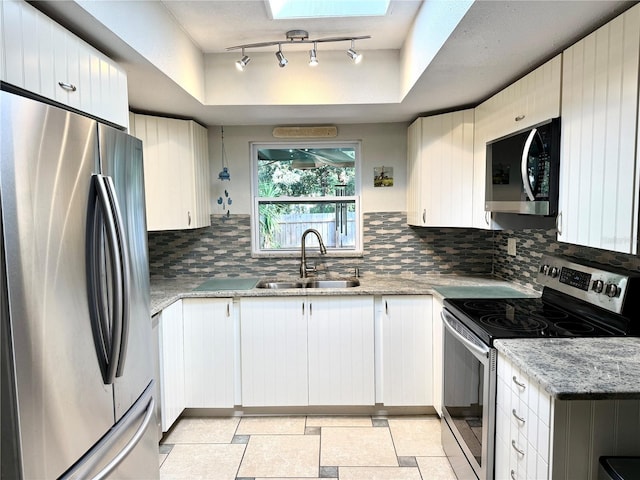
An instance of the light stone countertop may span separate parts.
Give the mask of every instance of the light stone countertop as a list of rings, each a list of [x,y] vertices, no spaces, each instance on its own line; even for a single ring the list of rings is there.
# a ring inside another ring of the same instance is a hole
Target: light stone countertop
[[[496,340],[493,345],[526,375],[539,382],[546,392],[559,400],[640,399],[640,338],[629,337],[613,338],[578,338],[514,339]]]
[[[199,285],[212,278],[221,279],[225,277],[193,277],[189,276],[170,278],[159,280],[151,279],[151,315],[153,316],[180,298],[216,298],[292,296],[355,295],[434,295],[442,299],[443,295],[436,290],[438,286],[470,287],[470,291],[478,287],[484,287],[488,289],[492,287],[511,288],[524,295],[539,297],[539,293],[514,283],[486,276],[436,274],[426,275],[365,275],[359,278],[360,286],[348,288],[318,288],[266,289],[256,288],[233,290],[226,289],[222,290],[194,291]],[[284,276],[270,277],[266,276],[259,279],[286,281],[301,280],[293,276]],[[330,279],[334,277],[319,276],[318,279]]]

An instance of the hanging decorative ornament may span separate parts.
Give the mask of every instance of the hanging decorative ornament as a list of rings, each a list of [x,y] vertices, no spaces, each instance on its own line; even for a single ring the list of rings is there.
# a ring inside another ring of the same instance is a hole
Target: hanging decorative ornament
[[[227,164],[226,153],[224,143],[224,129],[221,125],[221,157],[222,169],[218,175],[218,179],[222,181],[226,180],[230,180],[230,175]],[[224,199],[221,195],[217,200],[217,203],[220,205],[223,212],[222,220],[225,221],[230,218],[230,211],[229,207],[232,203],[232,200],[227,190],[225,188],[224,193]]]
[[[224,143],[224,129],[221,125],[221,155],[222,171],[218,174],[218,179],[223,181],[226,180],[230,180],[230,174],[228,168],[226,157],[226,153]]]

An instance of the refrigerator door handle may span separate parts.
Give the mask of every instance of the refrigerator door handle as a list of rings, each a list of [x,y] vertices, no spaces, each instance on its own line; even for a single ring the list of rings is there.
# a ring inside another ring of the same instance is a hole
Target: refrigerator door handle
[[[99,358],[106,355],[106,369],[103,374],[105,384],[112,384],[116,378],[121,353],[123,325],[123,267],[117,221],[114,214],[109,188],[104,176],[94,173],[93,178],[96,202],[93,231],[92,253],[93,257],[89,262],[94,270],[90,277],[94,291],[92,293],[93,301],[97,301],[98,305],[91,308],[94,313],[98,311],[98,318],[92,319],[95,329],[99,327],[102,332],[102,347],[105,352],[98,352]],[[112,277],[111,286],[111,299],[110,332],[104,332],[106,319],[103,317],[108,314],[102,281],[104,244],[103,237],[109,249],[109,255],[110,273]]]
[[[121,308],[121,319],[120,348],[117,365],[116,377],[122,376],[126,358],[130,320],[131,275],[129,265],[128,248],[123,219],[113,180],[110,176],[103,176],[108,192],[118,240],[120,259],[122,285]]]

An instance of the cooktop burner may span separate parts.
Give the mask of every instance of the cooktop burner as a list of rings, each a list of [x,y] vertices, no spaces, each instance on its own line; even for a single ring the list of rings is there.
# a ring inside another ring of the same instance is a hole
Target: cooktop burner
[[[603,312],[608,321],[601,321],[597,318],[577,314],[572,310],[566,311],[539,298],[514,298],[510,299],[445,299],[445,305],[453,314],[490,345],[494,339],[509,338],[564,337],[590,337],[626,335],[624,319],[617,318],[612,322],[609,318],[611,314]]]

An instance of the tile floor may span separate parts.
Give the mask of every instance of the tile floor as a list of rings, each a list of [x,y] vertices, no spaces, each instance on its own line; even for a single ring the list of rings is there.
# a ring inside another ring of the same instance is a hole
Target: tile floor
[[[160,445],[160,480],[178,479],[239,480],[288,479],[392,480],[455,480],[455,476],[443,451],[440,441],[440,420],[435,416],[389,417],[346,417],[297,416],[281,417],[182,418],[163,439]]]

